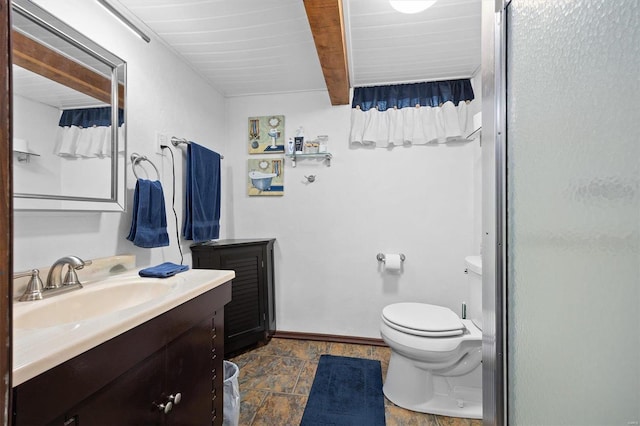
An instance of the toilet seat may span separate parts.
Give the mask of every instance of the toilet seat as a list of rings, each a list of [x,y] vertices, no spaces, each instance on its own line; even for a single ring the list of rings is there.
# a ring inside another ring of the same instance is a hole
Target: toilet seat
[[[418,336],[431,337],[448,337],[461,335],[465,332],[465,327],[460,318],[450,309],[440,306],[421,303],[396,303],[385,307],[382,312],[382,319],[385,324],[392,328],[402,332]]]

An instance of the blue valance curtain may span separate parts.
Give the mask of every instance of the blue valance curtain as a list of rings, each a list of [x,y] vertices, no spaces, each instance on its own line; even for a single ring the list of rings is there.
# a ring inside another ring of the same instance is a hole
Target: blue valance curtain
[[[70,109],[63,111],[60,117],[55,152],[58,156],[78,158],[96,158],[110,157],[112,145],[111,134],[111,107],[98,107],[94,108]],[[124,133],[124,110],[118,109],[118,137],[122,140]]]
[[[441,143],[463,139],[472,125],[468,105],[474,98],[473,88],[469,79],[452,80],[355,88],[352,104],[350,143],[386,148],[392,145],[423,144],[434,142]]]
[[[100,107],[96,108],[70,109],[63,111],[59,121],[59,127],[72,126],[76,126],[85,128],[97,126],[111,126],[111,107]],[[124,123],[124,109],[118,109],[118,126],[122,126]]]
[[[447,101],[457,105],[462,101],[470,101],[474,99],[474,93],[469,79],[442,81],[367,87],[359,87],[354,89],[352,108],[359,108],[364,111],[374,108],[384,111],[390,108],[400,108],[420,106],[440,107]]]

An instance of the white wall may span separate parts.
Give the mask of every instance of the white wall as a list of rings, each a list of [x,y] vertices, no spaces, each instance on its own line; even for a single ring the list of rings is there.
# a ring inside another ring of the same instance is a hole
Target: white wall
[[[482,174],[482,158],[480,146],[482,136],[480,132],[473,144],[477,146],[474,156],[474,164],[473,169],[474,173],[473,180],[474,189],[473,193],[474,215],[474,246],[478,250],[475,254],[481,254],[483,250],[482,247]],[[475,99],[472,103],[471,116],[481,112],[482,99],[481,80],[481,74],[479,71],[471,80],[474,91]]]
[[[30,150],[40,155],[31,157],[28,163],[17,161],[17,154],[13,155],[13,162],[14,192],[19,193],[61,194],[61,162],[53,153],[53,141],[58,128],[57,124],[61,114],[58,109],[15,94],[13,100],[13,130],[14,138],[25,139]]]
[[[94,2],[39,0],[41,4],[128,62],[128,153],[138,152],[153,159],[160,169],[165,190],[171,247],[154,249],[138,249],[125,239],[130,226],[131,210],[124,213],[15,212],[14,262],[16,271],[49,264],[67,253],[89,258],[128,253],[136,254],[138,267],[179,260],[170,205],[171,172],[170,157],[156,156],[156,132],[189,138],[224,154],[221,238],[277,237],[276,256],[278,330],[379,337],[379,314],[384,305],[398,301],[420,301],[448,306],[458,313],[465,296],[464,256],[479,253],[477,215],[479,211],[477,195],[478,142],[385,149],[351,149],[348,145],[350,106],[331,107],[326,92],[317,92],[232,98],[225,100],[155,38],[149,45],[137,39]],[[248,116],[284,114],[287,140],[299,125],[304,126],[307,136],[329,134],[329,148],[334,156],[330,168],[315,160],[300,160],[296,169],[286,160],[284,197],[250,197],[246,195],[247,162],[248,156],[247,139]],[[382,273],[376,256],[377,252],[404,253],[407,257],[402,275]],[[177,149],[177,208],[181,224],[184,149]],[[128,168],[128,200],[131,204],[134,179]],[[307,184],[304,175],[317,175],[315,183]],[[191,263],[187,241],[185,263]]]
[[[331,107],[326,91],[231,98],[227,100],[228,119],[225,152],[224,207],[222,222],[226,235],[239,238],[276,237],[276,276],[277,318],[279,330],[373,337],[379,337],[379,315],[384,305],[398,301],[418,301],[444,305],[458,312],[465,297],[464,256],[478,253],[474,216],[480,205],[474,200],[474,172],[479,154],[478,142],[385,149],[351,149],[347,143],[350,121],[350,106]],[[309,159],[298,161],[296,169],[287,158],[285,169],[285,195],[281,197],[250,197],[246,196],[247,160],[256,156],[248,156],[247,139],[248,116],[285,114],[285,140],[294,135],[295,129],[303,125],[307,136],[329,134],[329,149],[334,157],[329,168],[319,161]],[[382,272],[376,258],[378,252],[403,253],[407,256],[402,275],[392,275]],[[307,183],[304,176],[314,174],[317,178],[314,183]]]
[[[160,170],[167,203],[167,216],[171,247],[141,250],[125,239],[130,227],[131,215],[130,207],[126,213],[36,212],[16,211],[14,217],[14,269],[18,271],[48,265],[61,256],[73,254],[86,259],[126,253],[136,254],[138,266],[145,266],[168,261],[180,262],[171,207],[171,156],[162,157],[156,154],[156,131],[187,138],[216,150],[222,145],[222,130],[225,122],[223,97],[154,37],[148,45],[128,31],[124,26],[95,2],[83,0],[70,0],[63,2],[51,0],[38,0],[39,4],[127,62],[127,109],[128,153],[135,152],[149,156]],[[175,150],[177,170],[177,208],[181,224],[184,149]],[[128,163],[127,170],[128,203],[131,204],[135,180]],[[184,261],[191,263],[188,255]]]

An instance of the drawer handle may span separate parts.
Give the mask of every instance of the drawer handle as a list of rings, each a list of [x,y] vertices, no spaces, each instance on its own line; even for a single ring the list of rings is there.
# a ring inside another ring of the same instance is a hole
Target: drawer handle
[[[168,397],[169,401],[175,405],[178,405],[180,402],[182,398],[181,392],[180,394],[179,392],[174,395],[171,395]]]
[[[173,403],[169,401],[165,404],[157,404],[156,406],[159,411],[165,413],[163,414],[167,414],[172,410],[173,406]]]

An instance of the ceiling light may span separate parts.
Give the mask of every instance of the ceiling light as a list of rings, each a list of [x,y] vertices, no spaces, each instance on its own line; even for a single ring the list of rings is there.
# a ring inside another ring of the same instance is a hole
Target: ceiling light
[[[427,1],[419,0],[390,0],[389,2],[392,7],[396,10],[402,13],[409,14],[413,14],[421,12],[425,10],[434,4],[436,0]]]

